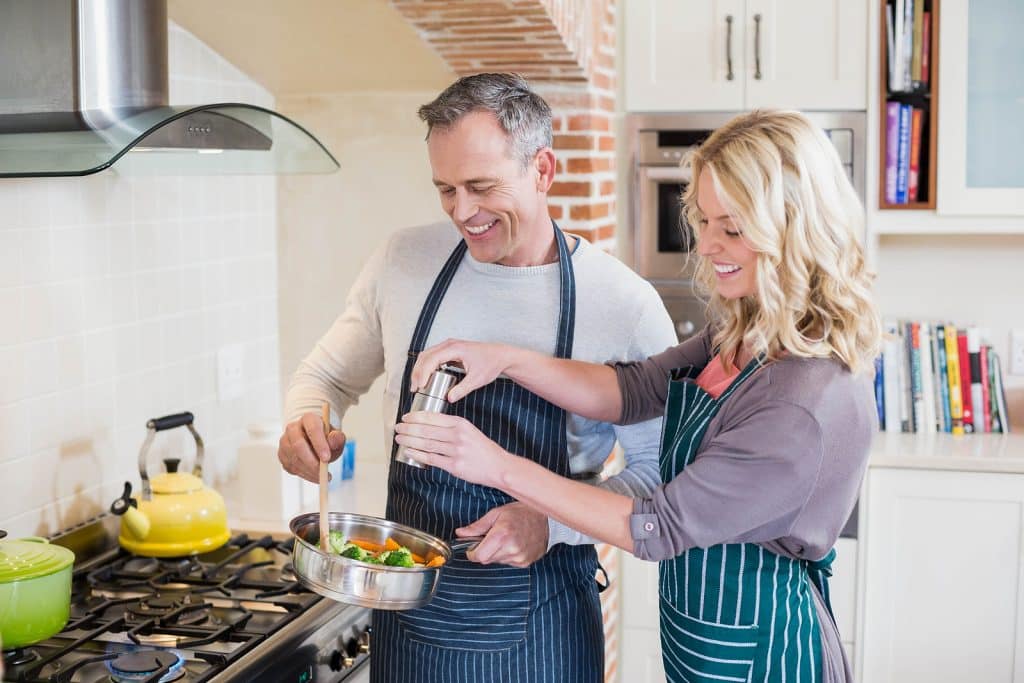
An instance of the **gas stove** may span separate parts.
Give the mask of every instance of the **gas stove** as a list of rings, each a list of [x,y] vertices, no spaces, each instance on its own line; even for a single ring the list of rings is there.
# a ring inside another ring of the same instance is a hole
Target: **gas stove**
[[[368,679],[371,611],[330,601],[301,587],[290,569],[291,537],[237,534],[226,546],[206,554],[174,559],[137,557],[116,547],[119,518],[104,516],[50,539],[76,552],[69,621],[62,632],[42,642],[3,653],[5,681],[61,683],[180,682],[187,683],[347,681]]]

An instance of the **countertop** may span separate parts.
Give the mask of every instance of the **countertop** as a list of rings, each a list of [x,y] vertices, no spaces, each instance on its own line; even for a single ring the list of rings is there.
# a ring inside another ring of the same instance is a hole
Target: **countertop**
[[[874,438],[868,467],[951,470],[975,472],[996,472],[1024,474],[1024,434],[968,434],[955,436],[950,434],[914,434],[881,432]]]

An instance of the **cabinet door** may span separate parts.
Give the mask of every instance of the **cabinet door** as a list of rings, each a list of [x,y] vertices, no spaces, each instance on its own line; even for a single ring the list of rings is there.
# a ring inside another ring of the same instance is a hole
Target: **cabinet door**
[[[868,476],[866,528],[858,541],[866,551],[863,626],[857,647],[861,654],[861,680],[872,683],[961,683],[969,680],[990,683],[1024,683],[1024,599],[1024,479],[1023,475],[942,471],[873,469]]]
[[[743,0],[631,0],[622,3],[625,47],[624,62],[625,103],[627,111],[670,111],[737,110],[743,108],[744,38]]]
[[[989,215],[1024,215],[1024,108],[1024,43],[1021,39],[1021,28],[1024,24],[1024,4],[1017,0],[962,0],[942,3],[940,17],[939,66],[938,178],[937,211],[944,214]]]
[[[867,101],[867,40],[868,0],[746,0],[746,108],[777,107],[816,110],[865,110]]]

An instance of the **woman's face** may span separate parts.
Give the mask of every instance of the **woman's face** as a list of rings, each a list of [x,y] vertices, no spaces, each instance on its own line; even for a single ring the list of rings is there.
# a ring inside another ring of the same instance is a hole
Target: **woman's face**
[[[710,261],[716,275],[717,291],[725,299],[737,299],[756,294],[757,253],[747,245],[740,230],[719,199],[711,172],[706,170],[699,176],[697,191],[697,206],[703,216],[698,232],[697,249],[699,256]]]

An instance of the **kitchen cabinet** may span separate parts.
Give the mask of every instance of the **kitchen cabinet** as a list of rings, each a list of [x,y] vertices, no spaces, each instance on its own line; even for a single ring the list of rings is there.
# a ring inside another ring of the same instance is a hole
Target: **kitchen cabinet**
[[[1024,78],[1011,76],[1024,71],[1024,44],[1019,37],[1024,21],[1024,4],[1016,0],[965,0],[943,3],[940,28],[939,92],[938,187],[938,213],[959,215],[1024,215],[1024,166],[1019,162],[1024,154],[1024,134],[1020,123],[1024,120]]]
[[[761,107],[833,110],[865,110],[867,98],[867,0],[631,0],[623,4],[625,102],[627,111],[683,111],[742,110]]]
[[[957,683],[980,680],[989,683],[1024,683],[1024,594],[1024,474],[991,472],[898,468],[870,468],[866,488],[867,512],[859,541],[864,552],[863,607],[860,623],[858,674],[861,681],[873,683]]]

